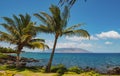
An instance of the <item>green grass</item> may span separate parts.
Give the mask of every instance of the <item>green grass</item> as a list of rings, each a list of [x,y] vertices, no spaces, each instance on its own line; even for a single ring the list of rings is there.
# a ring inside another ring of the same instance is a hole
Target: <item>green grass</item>
[[[16,70],[13,71],[12,69],[12,71],[6,70],[7,74],[9,71],[9,75],[5,75],[8,76],[12,76],[12,74],[17,74],[25,76],[59,76],[59,74],[55,73],[48,73],[34,72],[30,70],[26,69],[24,71],[20,71]],[[120,76],[120,75],[95,75],[97,74],[93,75],[90,75],[90,72],[87,72],[85,73],[78,74],[74,73],[69,73],[61,75],[63,76]],[[3,74],[0,75],[1,76]]]
[[[24,76],[58,76],[58,74],[56,73],[47,73],[35,72],[27,70],[19,72],[17,72],[15,73],[20,74]]]

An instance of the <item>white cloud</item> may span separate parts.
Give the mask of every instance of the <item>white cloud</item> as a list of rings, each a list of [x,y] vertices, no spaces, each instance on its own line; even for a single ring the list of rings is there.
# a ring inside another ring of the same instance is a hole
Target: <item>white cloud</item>
[[[99,40],[97,37],[93,36],[92,37],[91,35],[90,40]]]
[[[106,41],[105,44],[108,45],[112,44],[112,42]]]
[[[88,38],[80,37],[76,36],[70,37],[66,36],[66,38],[67,40],[76,41],[89,40]],[[93,36],[92,37],[91,35],[90,40],[98,40],[98,38]]]
[[[110,31],[106,32],[103,32],[99,34],[95,35],[99,38],[106,39],[106,38],[119,39],[120,39],[120,34],[118,32],[114,31]]]

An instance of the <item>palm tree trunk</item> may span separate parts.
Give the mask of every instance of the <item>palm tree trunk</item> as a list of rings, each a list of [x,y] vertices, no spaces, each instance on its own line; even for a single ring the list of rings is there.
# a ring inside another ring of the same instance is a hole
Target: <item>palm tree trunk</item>
[[[53,58],[55,50],[58,37],[59,36],[55,36],[55,39],[53,48],[49,61],[47,67],[46,65],[46,69],[45,72],[49,73],[50,71]]]
[[[23,50],[23,45],[18,45],[17,55],[16,60],[16,68],[20,68],[20,55],[22,48]]]
[[[16,68],[20,68],[20,61],[19,63],[20,59],[20,54],[21,53],[17,52],[16,61]]]

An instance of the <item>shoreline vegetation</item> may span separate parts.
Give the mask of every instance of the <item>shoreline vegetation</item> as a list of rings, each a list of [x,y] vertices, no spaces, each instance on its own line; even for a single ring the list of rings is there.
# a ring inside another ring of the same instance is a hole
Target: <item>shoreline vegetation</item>
[[[27,64],[25,63],[35,62],[39,62],[39,60],[36,60],[32,58],[27,58],[21,57],[21,61],[20,59],[21,64],[21,68],[17,69],[15,66],[15,62],[16,58],[15,56],[8,55],[8,53],[6,54],[0,54],[0,76],[12,76],[12,75],[14,76],[17,75],[17,74],[23,76],[109,76],[107,75],[113,76],[111,75],[116,76],[120,76],[120,67],[115,67],[109,70],[105,73],[102,73],[94,68],[88,67],[84,68],[84,69],[77,66],[69,67],[71,68],[66,68],[63,64],[59,64],[55,66],[52,66],[51,69],[51,73],[45,73],[45,66],[39,66],[41,67],[35,66],[28,67],[24,66]],[[5,75],[2,74],[7,74]],[[14,75],[13,74],[15,74],[16,75]],[[7,75],[8,74],[10,75]]]

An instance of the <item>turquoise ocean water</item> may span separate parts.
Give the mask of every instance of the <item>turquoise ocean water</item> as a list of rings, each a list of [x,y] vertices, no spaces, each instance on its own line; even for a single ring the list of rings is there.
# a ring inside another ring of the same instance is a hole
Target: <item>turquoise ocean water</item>
[[[75,66],[82,67],[83,67],[83,68],[88,66],[93,68],[106,69],[109,67],[111,67],[120,66],[120,53],[55,53],[53,61],[53,64],[51,65],[63,64],[67,67]],[[35,66],[33,65],[37,66],[46,65],[50,56],[50,53],[38,53],[28,52],[24,52],[26,53],[22,53],[21,56],[23,57],[32,58],[40,60],[40,62],[38,63],[29,63],[28,66],[32,66],[30,65]]]

